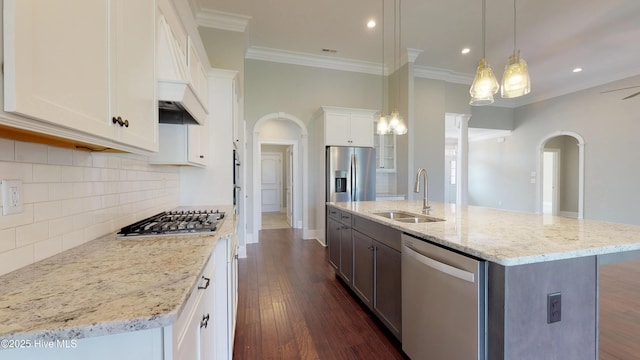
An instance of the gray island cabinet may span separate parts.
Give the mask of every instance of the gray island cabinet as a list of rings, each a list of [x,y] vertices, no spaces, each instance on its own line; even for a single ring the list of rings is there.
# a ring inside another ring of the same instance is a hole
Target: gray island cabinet
[[[352,248],[349,253],[338,253],[351,258],[353,273],[349,285],[357,296],[367,305],[400,340],[400,320],[396,323],[384,320],[389,308],[375,310],[391,297],[399,315],[403,309],[399,308],[401,293],[410,294],[414,289],[400,289],[401,234],[406,234],[425,242],[486,263],[486,271],[481,273],[482,283],[486,284],[483,307],[484,335],[477,359],[560,359],[571,360],[598,359],[598,273],[600,264],[632,259],[640,257],[640,227],[636,226],[505,211],[478,207],[433,203],[430,216],[443,221],[409,223],[383,217],[374,213],[395,210],[420,214],[421,201],[371,201],[361,202],[327,203],[327,213],[351,213]],[[335,239],[328,230],[329,252]],[[393,239],[397,236],[397,242],[385,242],[380,239]],[[384,288],[393,283],[397,288]]]

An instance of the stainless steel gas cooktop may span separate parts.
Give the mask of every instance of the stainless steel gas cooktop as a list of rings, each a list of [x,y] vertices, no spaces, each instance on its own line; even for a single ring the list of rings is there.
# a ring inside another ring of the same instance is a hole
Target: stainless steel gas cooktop
[[[172,211],[162,212],[153,216],[122,228],[117,234],[118,238],[136,237],[188,235],[188,234],[209,233],[214,233],[225,218],[225,213],[217,210],[178,210]]]

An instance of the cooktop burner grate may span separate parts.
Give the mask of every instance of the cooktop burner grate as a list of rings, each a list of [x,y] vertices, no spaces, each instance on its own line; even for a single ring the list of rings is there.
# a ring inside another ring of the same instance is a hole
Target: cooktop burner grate
[[[215,232],[222,221],[225,217],[225,213],[217,210],[175,210],[160,213],[148,218],[122,228],[117,234],[120,237],[150,236],[191,234],[198,233]]]

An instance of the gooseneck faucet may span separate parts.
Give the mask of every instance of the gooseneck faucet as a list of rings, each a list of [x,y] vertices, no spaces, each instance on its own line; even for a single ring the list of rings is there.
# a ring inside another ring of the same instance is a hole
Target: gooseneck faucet
[[[423,184],[424,189],[423,206],[422,212],[426,214],[428,214],[431,207],[428,203],[427,192],[428,177],[427,174],[426,170],[423,168],[418,168],[418,172],[417,172],[414,189],[415,194],[420,192],[420,176],[423,175],[424,181],[423,179],[424,185]]]

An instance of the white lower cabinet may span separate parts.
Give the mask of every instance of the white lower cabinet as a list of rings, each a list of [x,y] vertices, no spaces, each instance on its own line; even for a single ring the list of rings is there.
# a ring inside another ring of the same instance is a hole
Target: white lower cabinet
[[[236,245],[235,236],[220,239],[198,282],[176,320],[170,326],[103,336],[85,338],[77,340],[45,341],[35,343],[35,340],[29,340],[30,348],[22,349],[0,349],[0,360],[88,360],[198,360],[232,359],[237,297],[237,270]]]

